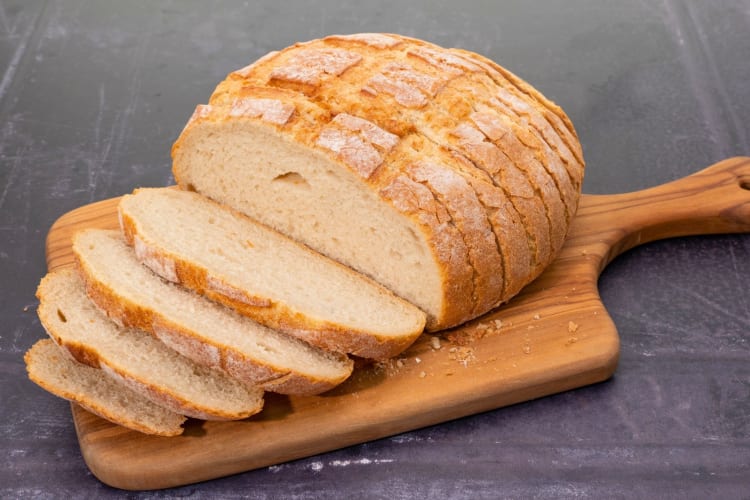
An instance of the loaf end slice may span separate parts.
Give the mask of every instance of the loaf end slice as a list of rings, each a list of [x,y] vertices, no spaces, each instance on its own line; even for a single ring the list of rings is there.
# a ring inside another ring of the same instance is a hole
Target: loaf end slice
[[[120,327],[110,320],[88,299],[82,280],[76,271],[68,268],[53,272],[43,278],[37,291],[40,302],[38,314],[42,324],[51,338],[79,362],[101,369],[103,373],[163,407],[183,415],[204,420],[232,420],[245,418],[261,411],[263,404],[263,390],[240,382],[222,371],[201,366],[171,349],[150,334],[136,329]]]
[[[39,386],[53,394],[78,404],[87,410],[114,423],[143,433],[164,436],[174,436],[182,434],[185,417],[157,405],[109,378],[101,376],[101,371],[74,361],[56,346],[51,339],[43,339],[34,344],[24,356],[29,378]]]
[[[199,293],[222,303],[267,326],[293,335],[322,348],[366,358],[387,358],[399,354],[423,332],[426,318],[423,312],[372,280],[320,254],[241,214],[196,193],[166,188],[138,189],[122,199],[118,208],[125,239],[132,245],[139,260],[164,278],[184,285]]]
[[[171,348],[202,365],[221,369],[244,382],[260,386],[264,389],[287,394],[316,394],[331,389],[348,378],[353,368],[353,362],[344,355],[322,350],[293,337],[263,326],[217,303],[161,278],[138,261],[132,248],[127,245],[118,231],[88,229],[77,233],[73,240],[73,251],[85,282],[87,294],[108,316],[120,325],[141,329],[154,335]]]

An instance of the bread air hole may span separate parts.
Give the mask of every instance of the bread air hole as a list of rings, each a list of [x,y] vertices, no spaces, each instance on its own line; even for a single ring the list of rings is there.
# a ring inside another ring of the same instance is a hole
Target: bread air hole
[[[305,178],[297,172],[291,171],[278,175],[272,179],[273,182],[280,182],[292,185],[304,187],[309,187],[309,184]]]

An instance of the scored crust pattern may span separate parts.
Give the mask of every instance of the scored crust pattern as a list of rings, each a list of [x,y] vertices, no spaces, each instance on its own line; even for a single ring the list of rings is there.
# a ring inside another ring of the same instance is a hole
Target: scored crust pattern
[[[561,109],[515,75],[480,55],[457,49],[446,49],[421,41],[396,35],[374,34],[334,35],[270,53],[249,66],[231,73],[215,90],[207,106],[198,106],[185,131],[205,120],[250,119],[274,127],[293,140],[323,152],[361,177],[387,202],[419,225],[445,275],[445,310],[427,326],[430,331],[455,326],[480,315],[506,301],[542,272],[560,250],[578,203],[584,167],[580,144],[570,121]]]

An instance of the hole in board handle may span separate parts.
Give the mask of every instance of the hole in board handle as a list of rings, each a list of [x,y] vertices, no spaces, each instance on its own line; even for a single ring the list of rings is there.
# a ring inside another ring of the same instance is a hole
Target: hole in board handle
[[[739,176],[739,184],[740,188],[746,190],[750,190],[750,175]]]

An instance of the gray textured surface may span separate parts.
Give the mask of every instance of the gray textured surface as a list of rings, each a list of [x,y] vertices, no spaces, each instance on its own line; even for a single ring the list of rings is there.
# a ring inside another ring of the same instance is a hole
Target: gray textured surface
[[[26,380],[21,354],[44,333],[34,313],[36,284],[45,271],[44,238],[52,221],[70,209],[140,187],[170,184],[169,148],[196,104],[205,101],[213,87],[226,73],[273,49],[334,32],[393,31],[484,53],[519,74],[565,108],[579,131],[588,166],[584,189],[588,194],[632,191],[684,176],[728,156],[750,153],[750,1],[557,1],[540,2],[442,1],[427,2],[152,2],[0,0],[0,402],[0,498],[104,498],[123,494],[98,482],[87,470],[79,451],[67,403],[48,395]],[[621,362],[615,377],[606,383],[295,462],[173,490],[145,493],[141,497],[370,498],[750,498],[750,235],[683,238],[639,247],[613,262],[599,281],[603,299],[618,327],[622,341]]]

